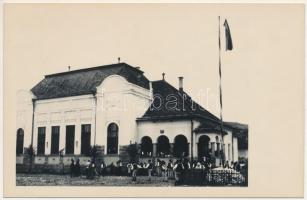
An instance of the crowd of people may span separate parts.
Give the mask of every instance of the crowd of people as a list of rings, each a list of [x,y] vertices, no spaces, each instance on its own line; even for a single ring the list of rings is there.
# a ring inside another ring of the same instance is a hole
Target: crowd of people
[[[116,164],[112,163],[107,166],[103,161],[98,167],[93,160],[88,160],[85,166],[82,169],[81,167],[79,158],[75,163],[74,159],[71,159],[70,172],[71,177],[77,177],[83,175],[85,175],[87,179],[92,179],[96,176],[114,175],[123,176],[129,176],[132,178],[132,182],[137,182],[137,176],[148,176],[148,181],[152,181],[152,176],[162,177],[162,181],[166,182],[170,180],[175,180],[175,184],[180,184],[183,182],[183,178],[190,172],[193,170],[200,172],[201,176],[206,176],[207,173],[211,171],[213,166],[211,160],[204,157],[204,159],[200,161],[185,159],[181,159],[175,160],[169,159],[168,161],[160,159],[143,161],[130,162],[125,166],[121,160],[117,160]],[[237,162],[230,162],[226,161],[221,167],[224,169],[232,169],[238,172],[241,170],[241,165]]]
[[[191,162],[187,159],[179,159],[175,161],[171,159],[168,160],[168,162],[164,160],[157,159],[157,160],[154,164],[152,160],[148,160],[148,162],[144,162],[142,163],[138,162],[128,163],[127,167],[128,169],[128,174],[131,174],[132,180],[133,181],[135,182],[139,173],[137,172],[147,171],[148,179],[150,182],[152,176],[157,176],[162,177],[162,182],[166,182],[169,180],[175,180],[175,184],[180,184],[182,181],[182,179],[186,173],[192,169],[197,169],[201,170],[205,172],[211,170],[212,165],[210,161],[204,159],[203,161],[199,162],[195,161]]]

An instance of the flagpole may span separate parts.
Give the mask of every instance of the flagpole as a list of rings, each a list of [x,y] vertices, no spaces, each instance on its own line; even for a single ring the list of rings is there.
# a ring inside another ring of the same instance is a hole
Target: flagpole
[[[220,16],[218,16],[218,18],[219,24],[218,22],[219,28],[219,59],[219,85],[220,101],[220,131],[222,142],[221,146],[222,154],[222,165],[224,162],[224,148],[223,129],[223,124],[222,107],[222,82],[221,63],[221,49],[220,28]]]

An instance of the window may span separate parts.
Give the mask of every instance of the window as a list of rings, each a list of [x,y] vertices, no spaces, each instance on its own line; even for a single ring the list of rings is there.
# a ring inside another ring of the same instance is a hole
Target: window
[[[17,130],[17,134],[16,149],[16,154],[21,154],[23,153],[24,139],[24,133],[23,128],[22,130],[21,128]]]
[[[174,156],[177,157],[184,157],[188,155],[188,145],[187,138],[183,135],[177,135],[174,140]]]
[[[150,157],[152,156],[153,148],[152,139],[150,137],[146,136],[144,136],[141,141],[141,156]]]
[[[60,127],[58,126],[52,126],[51,135],[51,154],[55,154],[54,155],[59,153],[59,141]]]
[[[90,151],[91,129],[91,125],[89,124],[85,124],[81,126],[81,154],[88,155],[89,155]]]
[[[161,136],[159,136],[157,142],[157,150],[158,156],[162,157],[166,157],[170,155],[170,146],[168,137],[167,137],[163,135]]]
[[[38,134],[37,149],[37,154],[40,155],[44,155],[45,153],[45,144],[46,132],[46,128],[44,127],[38,127]]]
[[[200,137],[198,141],[198,157],[199,159],[204,157],[208,157],[210,156],[209,149],[209,145],[210,139],[207,135],[204,135],[200,136]]]
[[[115,123],[111,123],[108,127],[107,132],[107,154],[117,154],[118,152],[118,127]]]
[[[75,133],[75,126],[73,125],[68,125],[70,126],[66,126],[66,139],[65,154],[74,154],[74,149]]]

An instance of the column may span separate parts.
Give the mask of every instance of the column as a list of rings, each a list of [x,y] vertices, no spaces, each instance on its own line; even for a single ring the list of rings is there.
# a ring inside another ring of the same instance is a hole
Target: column
[[[173,156],[174,156],[174,143],[170,143],[170,155]]]
[[[198,142],[198,137],[194,136],[193,145],[193,155],[194,159],[198,157],[198,144],[197,140]]]
[[[64,121],[63,122],[60,127],[59,143],[59,151],[63,150],[64,148],[64,155],[65,153],[66,137],[66,127]]]
[[[50,123],[47,123],[46,126],[46,131],[45,135],[46,133],[45,146],[45,155],[50,155],[51,151],[51,127]]]
[[[157,144],[155,143],[153,143],[153,157],[156,157],[157,155]]]
[[[80,110],[78,110],[76,116],[77,114],[76,118],[75,129],[75,145],[74,154],[77,155],[81,153],[81,129],[80,114]]]
[[[96,110],[96,97],[94,97],[93,100],[92,105],[93,103],[92,108],[91,123],[90,122],[91,126],[91,141],[90,139],[91,143],[90,141],[91,146],[96,145],[97,143],[96,138],[97,140],[96,131],[96,116],[97,118],[96,113],[97,113]]]

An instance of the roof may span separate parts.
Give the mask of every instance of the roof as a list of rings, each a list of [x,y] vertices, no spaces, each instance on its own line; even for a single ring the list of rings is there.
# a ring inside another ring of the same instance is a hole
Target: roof
[[[114,64],[83,69],[65,72],[48,75],[34,87],[31,90],[35,96],[39,99],[48,99],[81,95],[96,93],[96,87],[100,85],[107,76],[114,75],[119,75],[125,78],[129,82],[149,90],[149,83],[148,79],[144,76],[142,71],[125,63],[117,63],[119,64]]]
[[[183,91],[180,91],[174,87],[164,80],[160,80],[152,82],[153,96],[153,101],[151,105],[142,117],[137,119],[137,121],[151,121],[166,120],[185,119],[198,118],[215,121],[219,121],[219,119],[215,116],[206,110],[194,101],[192,99],[188,94]]]
[[[235,130],[243,132],[248,131],[248,125],[235,122],[224,122],[224,125]]]
[[[220,133],[221,131],[221,124],[219,119],[219,122],[215,122],[206,120],[202,120],[204,121],[201,121],[200,125],[194,130],[196,133]],[[223,133],[226,134],[228,133],[224,130]]]
[[[238,139],[238,149],[248,149],[248,125],[235,122],[224,122],[225,126],[227,126],[232,129],[234,134]]]

